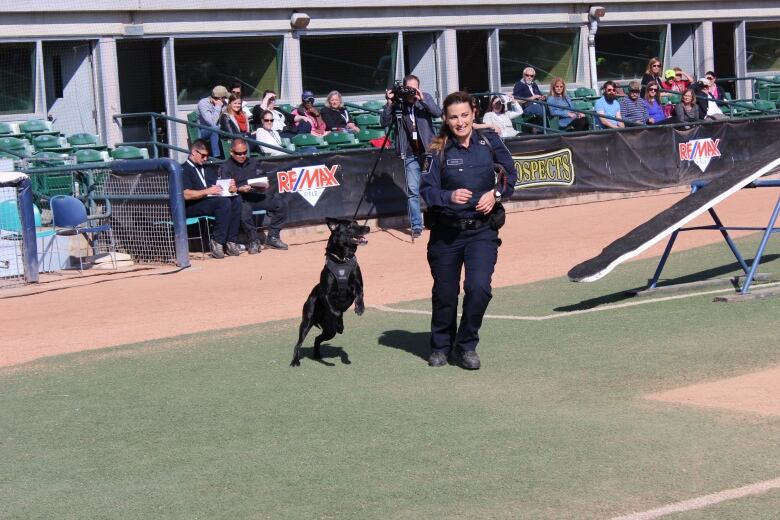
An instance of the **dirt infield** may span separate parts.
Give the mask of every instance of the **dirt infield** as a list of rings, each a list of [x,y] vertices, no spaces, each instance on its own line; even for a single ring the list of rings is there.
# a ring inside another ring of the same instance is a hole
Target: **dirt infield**
[[[732,409],[765,415],[780,415],[780,366],[762,371],[727,379],[694,385],[646,396],[647,399],[661,401],[700,406]]]
[[[147,268],[125,273],[104,272],[82,277],[47,276],[41,284],[20,290],[7,290],[0,294],[0,322],[4,338],[0,352],[0,366],[11,366],[48,356],[191,333],[296,317],[322,266],[325,232],[289,235],[290,251],[264,251],[255,257],[244,254],[237,258],[193,260],[193,267],[176,273],[173,268]],[[606,244],[680,199],[686,192],[670,193],[537,209],[521,209],[509,212],[493,286],[515,285],[564,275],[570,267],[598,253]],[[371,233],[368,245],[358,253],[366,284],[366,304],[386,304],[429,297],[431,281],[426,259],[425,236],[414,244],[402,231],[384,230]],[[720,215],[730,225],[756,225],[765,222],[776,194],[773,190],[745,190],[719,206]],[[677,241],[679,250],[721,240],[717,233],[691,233]],[[663,245],[651,249],[644,256],[658,255]]]

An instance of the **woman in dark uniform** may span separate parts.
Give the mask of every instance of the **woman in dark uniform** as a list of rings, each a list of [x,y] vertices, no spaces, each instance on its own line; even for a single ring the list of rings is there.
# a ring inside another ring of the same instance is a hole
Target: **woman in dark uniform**
[[[446,365],[448,356],[454,346],[462,351],[462,367],[469,369],[480,369],[480,361],[476,351],[481,323],[491,297],[491,280],[500,243],[497,232],[504,209],[495,204],[513,193],[517,175],[511,155],[499,137],[492,131],[473,130],[474,112],[471,95],[464,92],[454,92],[443,101],[444,121],[440,134],[431,145],[428,168],[423,172],[420,192],[429,209],[431,231],[428,246],[428,259],[434,282],[432,292],[431,353],[428,362],[433,367]],[[465,273],[463,310],[460,325],[456,323],[461,271],[465,265]],[[503,167],[505,176],[497,176],[494,167],[495,162]]]

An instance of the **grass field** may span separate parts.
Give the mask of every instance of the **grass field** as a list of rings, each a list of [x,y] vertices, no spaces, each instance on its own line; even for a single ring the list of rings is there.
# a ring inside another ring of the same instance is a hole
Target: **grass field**
[[[625,265],[600,282],[579,286],[560,279],[496,290],[489,315],[562,316],[542,321],[485,319],[481,341],[482,371],[468,372],[454,366],[434,370],[426,366],[428,316],[368,310],[363,317],[347,316],[346,331],[323,348],[329,366],[305,358],[299,370],[288,367],[297,327],[296,319],[46,359],[0,372],[0,518],[240,519],[247,518],[419,519],[523,518],[532,519],[608,518],[780,477],[780,417],[646,401],[643,394],[746,373],[780,363],[777,320],[780,298],[718,305],[707,295],[619,308],[609,305],[637,301],[624,291],[642,286],[653,271],[655,259]],[[776,519],[780,510],[780,489],[671,516],[676,519]],[[724,274],[735,268],[725,246],[717,245],[673,255],[668,268],[671,278]],[[780,262],[770,241],[768,271],[780,275]],[[428,309],[428,301],[395,304],[396,309]],[[754,251],[755,236],[739,242]],[[581,309],[604,309],[596,313],[566,314]],[[311,353],[312,333],[304,353]]]

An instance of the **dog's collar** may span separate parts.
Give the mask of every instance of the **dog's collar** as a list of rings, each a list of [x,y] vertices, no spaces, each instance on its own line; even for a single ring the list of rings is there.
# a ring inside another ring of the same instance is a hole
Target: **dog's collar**
[[[325,255],[330,257],[335,261],[342,264],[346,263],[351,262],[355,259],[355,256],[341,258],[333,253],[330,252]]]

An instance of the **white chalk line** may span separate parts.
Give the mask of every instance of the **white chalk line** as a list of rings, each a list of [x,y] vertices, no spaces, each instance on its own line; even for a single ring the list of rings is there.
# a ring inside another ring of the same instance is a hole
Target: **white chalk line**
[[[703,508],[723,502],[760,494],[764,493],[771,490],[780,488],[780,477],[774,479],[747,485],[739,488],[729,489],[660,507],[654,509],[613,518],[610,520],[650,520],[675,513],[684,512]]]
[[[641,300],[617,304],[607,305],[592,308],[559,313],[542,316],[491,315],[485,315],[484,318],[488,319],[505,320],[528,321],[544,321],[554,319],[564,318],[583,314],[608,311],[642,305],[676,300],[729,292],[734,292],[734,288],[728,288],[700,292]],[[371,306],[379,311],[407,314],[431,315],[431,311],[411,309],[399,309],[381,305]],[[780,285],[780,281],[771,283],[761,284],[759,288],[770,287]]]

